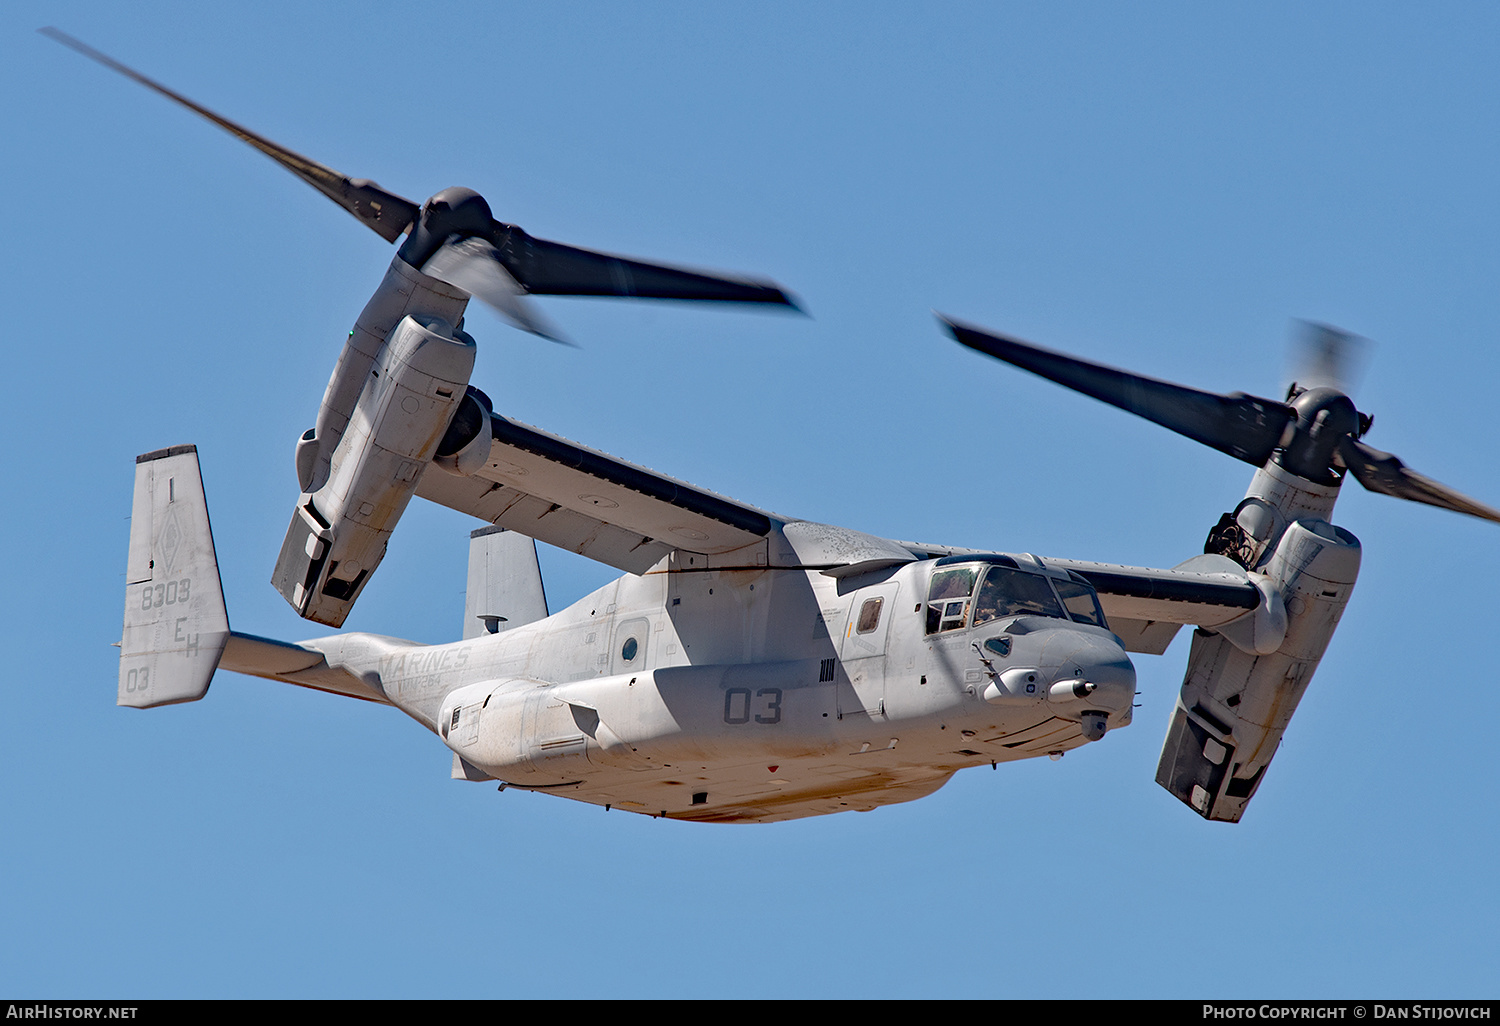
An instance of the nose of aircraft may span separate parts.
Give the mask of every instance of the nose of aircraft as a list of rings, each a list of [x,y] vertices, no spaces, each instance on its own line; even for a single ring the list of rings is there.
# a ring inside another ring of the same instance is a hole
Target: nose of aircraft
[[[1069,630],[1057,632],[1061,635],[1048,646],[1048,655],[1056,657],[1056,666],[1051,683],[1054,689],[1069,682],[1079,682],[1069,693],[1091,708],[1114,714],[1129,709],[1135,692],[1136,676],[1134,668],[1122,646],[1112,637],[1099,633]]]

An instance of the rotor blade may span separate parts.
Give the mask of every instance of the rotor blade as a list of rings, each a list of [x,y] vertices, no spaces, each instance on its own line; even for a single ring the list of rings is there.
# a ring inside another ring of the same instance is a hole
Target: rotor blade
[[[1338,452],[1348,469],[1367,490],[1442,508],[1500,523],[1500,512],[1409,469],[1398,457],[1375,449],[1349,436],[1341,442]]]
[[[1218,395],[1100,365],[967,326],[940,315],[940,319],[959,343],[1044,377],[1072,389],[1135,414],[1255,466],[1262,466],[1281,442],[1288,424],[1295,419],[1295,411],[1285,404],[1240,393]]]
[[[1299,321],[1292,342],[1293,381],[1299,389],[1329,387],[1351,396],[1362,372],[1370,344],[1369,340],[1328,325],[1307,321]]]
[[[526,296],[525,291],[506,270],[493,247],[483,239],[470,238],[446,243],[421,267],[422,272],[468,292],[494,309],[504,318],[516,327],[556,342],[572,346]]]
[[[55,28],[48,27],[38,30],[43,34],[106,66],[191,110],[270,157],[341,206],[389,242],[395,242],[417,217],[419,206],[364,179],[353,179],[281,146],[217,114]]]
[[[499,258],[513,277],[531,294],[587,296],[608,296],[779,304],[800,311],[800,307],[788,293],[773,284],[737,277],[701,272],[644,262],[536,238],[515,226],[496,221],[494,239]]]

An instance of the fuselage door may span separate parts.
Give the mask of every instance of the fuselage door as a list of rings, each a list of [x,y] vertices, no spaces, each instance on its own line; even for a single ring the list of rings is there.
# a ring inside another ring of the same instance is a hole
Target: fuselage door
[[[840,656],[843,672],[838,675],[837,696],[839,718],[861,712],[873,718],[883,718],[885,714],[886,647],[890,623],[894,617],[899,584],[894,581],[858,590],[853,596],[840,645]]]
[[[899,582],[888,582],[883,584],[861,589],[854,595],[840,650],[843,661],[847,661],[885,655],[889,625],[894,615]]]

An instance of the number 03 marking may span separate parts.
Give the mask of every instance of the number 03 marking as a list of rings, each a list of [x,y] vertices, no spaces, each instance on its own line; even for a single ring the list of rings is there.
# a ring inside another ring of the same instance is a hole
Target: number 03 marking
[[[757,724],[775,724],[781,721],[781,705],[783,693],[781,689],[769,688],[761,689],[754,692],[747,688],[729,688],[725,692],[724,722],[734,725],[749,723],[752,717]]]

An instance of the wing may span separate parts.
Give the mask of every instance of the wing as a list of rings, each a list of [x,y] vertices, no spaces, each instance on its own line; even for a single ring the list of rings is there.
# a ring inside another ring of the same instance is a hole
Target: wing
[[[416,489],[422,497],[555,546],[570,550],[631,573],[643,573],[674,549],[717,556],[764,541],[782,521],[771,514],[495,414],[491,421],[493,440],[486,466],[465,478],[429,466]]]
[[[768,553],[770,564],[826,567],[886,565],[939,555],[970,554],[971,550],[890,542],[843,529],[791,521],[508,418],[491,415],[492,443],[485,467],[464,478],[430,466],[419,481],[418,496],[628,572],[641,574],[674,550],[724,557],[783,531],[795,553]],[[1080,574],[1096,588],[1111,625],[1133,651],[1161,654],[1183,623],[1215,628],[1246,616],[1261,603],[1261,592],[1238,565],[1223,557],[1199,556],[1172,570],[1048,558],[1046,564]],[[821,535],[837,532],[837,546]]]
[[[1077,573],[1095,587],[1111,629],[1124,641],[1128,650],[1149,654],[1162,654],[1182,625],[1189,624],[1214,629],[1248,616],[1262,605],[1263,594],[1241,567],[1224,557],[1200,556],[1174,569],[1159,569],[1047,558],[1045,564]]]

